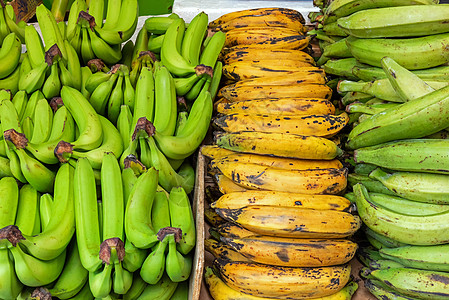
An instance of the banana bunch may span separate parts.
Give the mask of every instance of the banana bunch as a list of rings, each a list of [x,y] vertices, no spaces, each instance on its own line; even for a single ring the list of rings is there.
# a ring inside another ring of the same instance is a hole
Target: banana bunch
[[[9,34],[14,33],[20,41],[21,44],[23,44],[25,40],[25,28],[28,26],[26,22],[22,20],[17,20],[16,17],[13,6],[9,3],[1,2],[0,13],[0,46],[4,45],[3,44],[5,39]]]
[[[122,49],[121,44],[129,40],[135,31],[137,26],[138,14],[138,0],[114,1],[109,1],[106,9],[104,1],[90,1],[88,6],[85,0],[77,0],[72,3],[67,23],[66,37],[84,63],[85,65],[90,59],[99,58],[109,65],[119,62],[122,58]],[[105,14],[105,20],[102,19]]]

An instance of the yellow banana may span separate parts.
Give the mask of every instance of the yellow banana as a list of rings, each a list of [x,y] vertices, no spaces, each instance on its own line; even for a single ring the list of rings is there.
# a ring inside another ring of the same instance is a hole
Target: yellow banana
[[[321,84],[315,84],[303,83],[305,84],[285,85],[267,85],[234,87],[233,85],[229,85],[221,89],[221,95],[233,102],[239,101],[259,99],[278,98],[289,98],[293,97],[298,98],[306,98],[329,99],[332,94],[332,90],[329,86]]]
[[[214,20],[209,23],[209,28],[215,28],[219,26],[232,20],[236,20],[250,16],[251,17],[257,15],[264,16],[264,17],[269,15],[274,16],[284,15],[289,17],[292,19],[298,19],[301,24],[305,24],[305,19],[299,11],[291,9],[286,8],[270,7],[263,8],[247,9],[243,10],[235,11],[225,14]]]
[[[344,112],[337,116],[333,115],[323,115],[287,116],[281,116],[266,114],[240,114],[238,113],[227,115],[214,119],[213,124],[228,132],[252,131],[296,134],[301,135],[310,135],[322,137],[329,137],[333,136],[343,129],[349,120],[348,114]]]
[[[337,169],[333,168],[312,170],[290,170],[272,167],[264,166],[258,164],[237,162],[225,159],[218,159],[213,163],[222,173],[236,183],[245,187],[252,189],[257,189],[279,191],[292,192],[308,194],[337,194],[346,188],[348,168]]]
[[[254,163],[262,165],[293,170],[319,169],[334,168],[342,168],[343,166],[341,162],[337,159],[331,160],[303,160],[291,158],[276,157],[263,155],[241,153],[229,150],[213,145],[202,146],[201,150],[202,154],[213,159],[227,157],[225,158],[247,163]]]
[[[229,64],[234,62],[243,61],[266,60],[294,60],[307,62],[315,66],[315,62],[312,56],[305,52],[300,50],[290,49],[248,49],[250,50],[237,51],[233,51],[229,52],[220,58],[224,64]]]
[[[260,234],[253,232],[242,227],[234,223],[225,221],[227,222],[221,224],[214,228],[215,231],[221,236],[228,238],[248,238],[258,236],[260,236]]]
[[[361,221],[359,217],[346,212],[331,210],[319,210],[294,207],[281,207],[257,205],[253,205],[238,209],[222,209],[216,208],[216,212],[222,217],[230,222],[234,222],[247,229],[258,234],[282,237],[303,238],[343,238],[353,234],[361,227]]]
[[[235,183],[230,179],[222,174],[215,174],[214,176],[214,180],[216,183],[218,187],[220,192],[224,194],[232,192],[241,191],[245,191],[248,189]]]
[[[250,260],[245,257],[239,253],[240,252],[234,250],[230,247],[213,239],[206,239],[204,242],[204,246],[206,251],[210,252],[215,258],[217,258],[234,261],[245,261],[249,262]]]
[[[272,115],[281,116],[294,116],[318,114],[331,115],[335,113],[335,107],[330,101],[325,99],[303,98],[284,98],[280,99],[272,98],[267,99],[247,100],[228,103],[217,103],[216,109],[217,113],[228,114],[240,113],[245,114],[264,114],[268,112]]]
[[[303,35],[303,33],[296,30],[291,29],[283,27],[252,27],[240,28],[235,28],[226,32],[226,38],[224,46],[227,47],[231,47],[239,45],[264,44],[268,45],[273,42],[274,43],[291,39],[299,38],[306,39],[307,36]]]
[[[257,205],[263,205],[285,207],[295,207],[320,210],[325,210],[348,211],[351,207],[351,202],[347,199],[343,197],[334,195],[311,195],[294,193],[271,191],[258,191],[253,190],[249,191],[227,193],[211,204],[211,208],[237,209],[248,206]]]
[[[282,299],[308,299],[326,296],[336,293],[344,287],[350,278],[350,273],[351,269],[350,265],[345,265],[310,268],[273,266],[255,263],[226,261],[215,259],[214,265],[217,269],[220,276],[226,284],[235,290],[259,297]]]
[[[216,214],[214,210],[209,207],[205,207],[204,210],[204,215],[207,222],[212,226],[216,226],[220,224],[221,223],[225,222],[225,220],[221,218],[218,214]]]
[[[309,66],[298,67],[298,63],[294,66],[286,65],[275,59],[271,60],[265,60],[260,62],[246,61],[241,61],[223,65],[223,75],[228,79],[236,81],[255,78],[262,77],[276,77],[282,75],[290,75],[292,72],[302,77],[301,73],[308,77],[308,73],[317,73],[325,76],[324,70],[309,64]]]
[[[270,133],[245,131],[236,133],[215,133],[215,141],[217,145],[226,149],[241,152],[271,155],[275,156],[296,158],[303,159],[316,159],[331,160],[343,153],[342,150],[333,142],[327,139],[319,137],[298,135],[286,133]]]
[[[345,264],[353,258],[357,249],[357,244],[351,241],[344,239],[307,239],[289,238],[266,236],[255,236],[257,237],[239,238],[220,237],[220,240],[233,249],[245,257],[254,262],[276,266],[299,267],[319,267]]]
[[[298,17],[292,15],[272,14],[264,14],[260,15],[249,15],[233,19],[226,22],[214,28],[214,30],[228,32],[238,29],[257,27],[265,27],[269,29],[289,29],[301,34],[307,33],[307,29],[304,25],[302,16]]]

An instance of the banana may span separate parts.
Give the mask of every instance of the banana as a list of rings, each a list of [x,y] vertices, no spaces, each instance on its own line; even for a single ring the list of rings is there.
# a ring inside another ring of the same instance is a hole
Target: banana
[[[402,66],[409,70],[424,69],[438,66],[446,62],[441,45],[446,43],[449,36],[448,32],[424,37],[409,38],[375,39],[361,39],[353,37],[347,37],[347,44],[352,54],[358,61],[374,66],[381,67],[380,61],[382,57],[389,56]],[[404,49],[404,51],[398,51],[395,49]],[[405,57],[413,57],[410,59],[405,59]],[[427,59],[421,59],[424,55]]]
[[[183,40],[181,47],[181,54],[190,64],[195,65],[199,65],[200,52],[203,40],[207,32],[208,20],[208,16],[205,12],[201,12],[193,17],[186,30],[184,35]]]
[[[34,144],[38,144],[47,142],[51,132],[53,119],[53,111],[48,102],[45,98],[42,98],[37,101],[33,120],[34,128],[30,142]]]
[[[76,28],[78,27],[77,24],[78,19],[80,11],[85,11],[87,8],[86,2],[83,0],[75,0],[71,5],[69,11],[69,13],[67,21],[67,25],[66,36],[68,41],[71,41],[75,34]],[[92,11],[90,8],[89,12],[92,13]],[[98,1],[99,3],[104,1]],[[79,51],[76,52],[79,53]]]
[[[130,72],[130,80],[133,86],[135,86],[136,81],[142,65],[141,64],[140,53],[149,50],[148,47],[149,40],[148,35],[148,31],[143,28],[142,28],[137,35],[134,48],[133,51]]]
[[[114,263],[105,263],[103,268],[100,268],[95,271],[89,271],[89,284],[92,295],[96,298],[104,298],[108,296],[112,289],[112,271],[114,267]]]
[[[435,67],[419,70],[408,70],[420,78],[424,80],[431,80],[440,81],[448,79],[448,66],[443,65]],[[352,73],[356,76],[361,80],[366,81],[370,81],[380,79],[387,78],[387,74],[380,68],[366,65],[364,66],[357,66],[352,69]]]
[[[28,103],[28,97],[26,93],[27,92],[21,91],[16,93],[15,92],[14,96],[11,101],[14,105],[15,109],[16,109],[19,120],[21,120],[25,111],[27,103]]]
[[[220,240],[222,236],[228,238],[234,238],[238,239],[249,238],[257,236],[260,236],[260,234],[253,232],[242,227],[241,226],[234,223],[229,222],[225,222],[216,226],[213,230],[211,228],[209,231],[210,233],[215,239]],[[214,235],[214,230],[216,233],[216,235]]]
[[[191,102],[195,100],[198,96],[202,90],[209,90],[210,82],[211,82],[209,78],[203,77],[199,79],[187,93],[187,94],[184,95],[184,98],[189,102]]]
[[[0,78],[2,79],[7,77],[12,74],[19,64],[20,57],[21,53],[21,42],[17,35],[12,32],[7,35],[3,40],[0,51],[0,66],[1,64],[0,73]]]
[[[164,274],[159,282],[153,285],[147,285],[143,291],[137,299],[143,300],[146,299],[152,299],[169,300],[170,298],[174,293],[177,287],[178,283],[171,281],[169,277],[165,274]]]
[[[282,65],[283,63],[273,59],[274,60],[265,60],[261,62],[255,62],[241,61],[223,65],[223,75],[228,79],[236,81],[255,78],[262,77],[276,77],[282,75],[288,76],[289,74],[294,73],[300,76],[302,72],[306,77],[308,73],[316,73],[324,75],[324,71],[317,67],[309,65],[305,63],[300,67],[297,62],[295,67],[287,64]]]
[[[122,57],[120,61],[118,62],[124,65],[129,69],[131,69],[132,57],[133,52],[134,48],[134,43],[132,40],[128,40],[123,46],[121,49],[122,55]]]
[[[158,188],[155,197],[153,204],[152,211],[152,223],[154,230],[159,232],[159,230],[166,227],[170,227],[170,217],[168,199],[168,194],[163,188]]]
[[[19,189],[17,183],[13,177],[4,177],[0,179],[0,190],[2,194],[1,202],[0,217],[1,215],[0,222],[0,227],[2,228],[9,225],[13,225],[15,221],[18,207],[19,203]]]
[[[185,281],[189,278],[192,268],[192,254],[183,255],[179,252],[178,252],[175,238],[176,237],[172,234],[166,236],[168,239],[168,252],[165,261],[166,264],[165,269],[166,273],[170,279],[174,282],[180,282]]]
[[[389,189],[399,196],[416,201],[439,204],[447,204],[447,192],[445,189],[445,182],[449,176],[438,174],[411,172],[399,172],[387,173],[378,168],[377,168],[369,174],[370,177],[379,181]]]
[[[16,216],[15,224],[23,234],[32,235],[40,233],[39,195],[38,191],[28,184],[26,184],[20,189],[19,194],[19,204],[17,209]]]
[[[123,102],[130,107],[131,111],[133,111],[134,105],[135,95],[135,91],[130,78],[130,74],[129,72],[125,72],[124,79],[124,91]]]
[[[177,105],[176,90],[173,78],[166,67],[159,65],[155,67],[154,76],[155,93],[154,98],[154,119],[153,124],[158,132],[165,135],[173,135],[176,127],[177,111]]]
[[[350,273],[351,267],[347,265],[311,268],[299,268],[272,266],[255,263],[223,261],[215,259],[214,265],[223,281],[230,287],[238,291],[251,295],[259,297],[285,299],[294,298],[298,299],[314,298],[328,296],[337,292],[343,288],[350,279]],[[257,277],[257,285],[254,283]]]
[[[94,298],[90,289],[89,282],[86,282],[84,286],[76,295],[69,299],[74,300],[93,300]]]
[[[5,18],[3,10],[7,8],[5,8],[4,9],[3,6],[0,9],[1,10],[0,17],[0,36],[3,43],[3,41],[4,37],[8,35],[10,32],[10,30],[7,24]]]
[[[237,209],[243,207],[255,205],[262,205],[286,207],[297,207],[320,210],[350,211],[351,204],[348,200],[341,196],[327,195],[310,195],[293,193],[270,191],[245,191],[243,192],[239,192],[227,193],[211,204],[211,208]]]
[[[102,59],[106,64],[111,65],[119,62],[122,57],[121,46],[120,44],[110,45],[106,42],[93,31],[91,30],[87,30],[89,34],[92,50],[96,57]]]
[[[447,217],[446,212],[425,216],[410,216],[395,212],[375,204],[371,201],[368,193],[365,187],[360,184],[356,184],[353,188],[356,202],[359,214],[364,223],[371,229],[376,232],[382,234],[387,235],[391,238],[400,242],[413,245],[433,245],[447,243],[448,238],[445,233],[445,224],[442,220]],[[422,226],[427,224],[433,224],[429,226]]]
[[[154,117],[154,105],[155,93],[154,95],[155,87],[153,75],[151,68],[147,67],[143,67],[141,71],[138,79],[136,84],[134,105],[133,116],[133,120],[131,130],[135,130],[134,129],[140,117],[145,117],[149,120],[152,121]]]
[[[111,72],[107,72],[99,71],[94,73],[93,73],[88,77],[87,78],[85,82],[85,88],[89,93],[93,93],[96,88],[101,84],[108,81],[112,77],[113,73]]]
[[[131,287],[132,286],[133,274],[130,272],[124,269],[121,263],[115,264],[114,271],[114,272],[112,276],[113,283],[112,288],[115,294],[126,294]]]
[[[83,54],[87,49],[86,45],[83,45],[83,52],[81,51],[82,49],[83,37],[82,32],[83,30],[81,25],[80,24],[76,24],[76,26],[73,31],[73,36],[69,39],[68,40],[79,56],[82,62],[84,62],[83,55]],[[70,32],[66,33],[69,34],[69,33]]]
[[[0,297],[4,299],[18,299],[19,295],[23,289],[23,285],[17,277],[14,267],[14,262],[12,258],[9,253],[9,249],[0,249],[0,275],[2,279],[2,283],[0,286]]]
[[[43,39],[45,45],[45,49],[47,52],[49,48],[56,43],[61,52],[63,57],[67,59],[67,53],[63,37],[57,25],[57,23],[50,10],[49,10],[43,5],[39,5],[36,9],[36,15],[41,31]]]
[[[120,110],[117,121],[117,128],[119,131],[122,139],[123,145],[123,149],[127,149],[129,145],[129,142],[131,138],[130,133],[131,133],[132,115],[130,108],[128,105],[121,105]]]
[[[99,271],[102,262],[99,256],[100,246],[101,241],[100,238],[98,212],[95,180],[92,168],[89,162],[86,158],[80,158],[77,162],[74,177],[74,195],[75,207],[76,233],[79,250],[80,258],[83,267],[89,271],[89,281],[91,284],[91,273]]]
[[[99,115],[106,115],[106,110],[110,96],[114,87],[119,76],[119,73],[114,73],[108,80],[98,85],[92,93],[89,100],[92,106]]]
[[[145,249],[153,246],[157,241],[157,237],[151,225],[151,211],[157,186],[158,178],[157,172],[154,168],[150,168],[140,175],[133,187],[129,196],[125,212],[125,232],[127,237],[136,247]]]
[[[85,66],[89,61],[95,58],[95,55],[92,49],[91,44],[91,43],[88,31],[89,29],[84,26],[86,25],[83,25],[80,32],[81,36],[81,40],[80,42],[78,38],[78,41],[80,49],[80,55]],[[76,47],[75,45],[74,48]]]
[[[366,188],[369,191],[375,193],[382,193],[387,195],[396,196],[398,196],[396,194],[392,192],[379,181],[372,179],[366,175],[356,174],[353,173],[348,175],[348,184],[353,187],[358,183],[362,183]]]
[[[214,176],[214,180],[219,190],[222,194],[230,193],[233,192],[246,191],[248,188],[239,185],[235,183],[230,179],[222,174],[215,174]]]
[[[220,240],[236,251],[237,251],[245,257],[254,262],[270,265],[293,267],[318,267],[345,264],[354,256],[357,249],[357,244],[348,240],[321,240],[299,239],[259,236],[240,239],[221,237]]]
[[[93,108],[85,97],[78,91],[70,87],[64,86],[61,91],[61,96],[64,104],[72,115],[79,129],[79,135],[76,140],[71,143],[73,145],[73,149],[78,150],[91,150],[99,146],[102,142],[103,134],[102,125],[100,119]]]
[[[287,116],[283,117],[274,115],[264,114],[242,114],[236,113],[234,114],[226,115],[213,120],[213,124],[227,132],[255,131],[262,132],[284,133],[288,133],[300,135],[312,135],[322,137],[330,137],[336,134],[346,125],[349,120],[348,116],[345,112],[337,116],[333,115],[309,115],[296,117],[294,116]]]
[[[87,80],[92,74],[92,72],[89,67],[85,66],[81,68],[82,81],[81,90],[80,90],[83,95],[86,99],[89,99],[91,94],[88,90],[87,92],[86,85]]]
[[[154,16],[146,19],[145,22],[144,26],[146,30],[147,31],[153,35],[159,35],[164,34],[169,26],[176,18],[172,18],[165,16]]]
[[[410,37],[425,36],[431,34],[447,33],[449,29],[445,23],[446,17],[446,12],[449,8],[447,5],[410,5],[408,6],[403,6],[380,8],[368,10],[363,10],[346,17],[341,18],[337,21],[340,28],[351,35],[360,38],[406,37]],[[376,19],[381,20],[381,19],[388,20],[394,20],[394,22],[390,22],[386,24],[379,21],[373,21]],[[360,20],[364,20],[362,27]]]
[[[382,257],[395,261],[401,264],[405,267],[415,268],[425,270],[447,272],[448,268],[447,259],[445,256],[447,245],[438,245],[434,246],[404,246],[396,248],[386,249],[388,248],[381,249],[379,252]]]
[[[15,23],[17,22],[13,6],[11,5],[6,5],[6,6],[3,10],[4,17],[7,25],[9,28],[11,32],[15,33],[20,40],[23,45],[25,42],[25,29],[27,25],[24,21],[20,20],[19,23]]]
[[[329,36],[338,36],[345,37],[349,35],[338,25],[337,19],[337,21],[325,24],[322,27],[323,32]]]
[[[76,51],[69,41],[65,40],[64,43],[66,48],[67,54],[67,70],[69,71],[70,75],[70,81],[71,85],[68,85],[78,90],[80,90],[82,85],[82,73],[81,69],[80,60]],[[63,73],[63,69],[61,67],[61,74]],[[61,76],[61,80],[64,84],[63,78]]]
[[[348,148],[353,149],[374,145],[398,139],[417,138],[422,137],[437,132],[442,129],[448,127],[448,123],[438,117],[445,108],[445,94],[449,91],[449,87],[445,87],[440,89],[409,102],[407,102],[395,108],[388,109],[381,113],[372,116],[354,128],[349,134],[347,144]],[[388,137],[381,133],[394,124],[395,128],[394,132],[389,131]],[[429,117],[434,121],[429,125]],[[438,115],[435,110],[438,105]],[[376,125],[383,124],[380,126]]]
[[[157,284],[161,279],[163,275],[165,270],[166,256],[166,250],[169,240],[168,238],[169,234],[161,238],[156,245],[153,250],[146,258],[141,267],[140,272],[140,276],[146,283],[153,284]]]
[[[395,248],[403,246],[406,246],[407,244],[399,242],[393,239],[375,232],[368,227],[364,227],[363,230],[364,232],[366,237],[370,243],[375,239],[375,243],[379,245],[379,249],[386,248]],[[390,263],[394,264],[393,262]]]
[[[258,27],[256,24],[255,26],[239,28],[232,29],[226,32],[226,36],[225,47],[230,48],[234,46],[238,46],[256,44],[260,45],[264,44],[270,47],[270,43],[271,44],[281,43],[282,41],[294,39],[304,39],[307,37],[301,35],[302,33],[296,30],[283,27],[270,27],[264,26]]]
[[[223,219],[217,214],[215,212],[212,208],[208,207],[205,207],[204,210],[204,216],[208,224],[212,226],[212,227],[216,227],[222,223],[227,222]]]
[[[213,106],[211,96],[208,91],[203,91],[192,106],[189,118],[182,133],[177,136],[167,136],[155,131],[153,136],[162,152],[169,158],[174,159],[183,159],[191,155],[196,150],[203,140],[206,135],[212,114]]]
[[[204,242],[205,250],[209,252],[216,258],[225,259],[223,260],[240,261],[246,261],[248,262],[251,261],[237,251],[234,250],[230,247],[213,239],[206,239]]]
[[[111,92],[107,105],[107,115],[109,120],[114,124],[116,124],[120,112],[120,108],[124,101],[123,84],[124,75],[120,72],[119,76]]]
[[[368,278],[364,280],[364,285],[368,291],[374,295],[374,296],[380,298],[384,297],[383,298],[387,297],[391,299],[404,300],[412,300],[412,298],[406,296],[392,289],[392,288],[380,281]]]
[[[194,247],[196,243],[196,234],[195,223],[192,208],[190,202],[185,190],[181,187],[177,188],[172,188],[170,192],[169,201],[169,205],[171,224],[172,227],[180,228],[182,231],[182,237],[178,242],[177,248],[183,255],[187,255]],[[181,218],[178,216],[184,216]]]
[[[42,87],[42,92],[47,99],[50,99],[54,97],[58,96],[61,89],[61,82],[59,76],[59,72],[58,65],[56,64],[52,64],[50,68],[50,74],[45,81]]]
[[[216,133],[214,138],[217,145],[226,149],[241,152],[271,155],[285,157],[304,159],[318,159],[331,160],[340,155],[342,151],[335,143],[327,139],[318,137],[297,135],[285,133],[270,133],[245,131],[237,133]]]
[[[24,90],[29,94],[30,94],[39,89],[43,86],[46,77],[46,73],[49,66],[46,62],[42,62],[38,67],[32,69],[19,78],[18,85],[19,90]]]
[[[414,298],[429,299],[444,299],[447,295],[447,274],[444,272],[440,272],[424,270],[420,270],[411,268],[390,268],[392,269],[370,270],[366,270],[363,274],[373,279],[378,280],[400,293]],[[433,278],[438,278],[438,280],[434,280]]]
[[[123,267],[130,272],[134,272],[138,273],[137,270],[142,267],[143,262],[144,262],[148,255],[148,251],[146,249],[142,249],[136,248],[127,238],[125,241],[125,254],[124,258],[122,262]],[[133,283],[135,279],[133,279]]]
[[[361,223],[360,218],[343,211],[321,210],[306,209],[295,207],[282,207],[255,205],[257,206],[250,206],[239,209],[216,209],[217,213],[226,220],[237,223],[246,229],[259,234],[283,237],[300,238],[342,238],[353,234],[360,227]],[[324,224],[320,221],[328,218],[333,218],[333,224]],[[301,226],[301,230],[296,229]]]
[[[143,281],[137,271],[133,275],[132,285],[131,286],[127,293],[123,295],[123,299],[126,300],[130,300],[137,299],[141,294],[147,285],[145,281]]]
[[[369,9],[386,7],[397,6],[422,5],[426,5],[439,3],[437,1],[429,0],[421,0],[417,1],[403,0],[392,3],[388,1],[378,0],[374,1],[354,0],[340,0],[328,5],[324,12],[323,23],[326,24],[337,21],[338,18],[347,16],[353,13],[364,10]]]
[[[0,88],[3,89],[7,89],[11,91],[11,93],[15,93],[19,90],[18,85],[20,78],[23,64],[22,62],[12,73],[12,74],[7,77],[3,79],[0,79]]]
[[[230,103],[219,103],[217,106],[217,112],[228,115],[237,113],[244,114],[264,114],[269,109],[270,114],[278,116],[290,116],[311,115],[315,114],[332,115],[335,113],[335,107],[329,100],[308,98],[292,98],[288,97],[286,98],[276,98],[260,99],[239,101]]]
[[[227,33],[237,29],[246,29],[250,30],[254,27],[265,27],[270,30],[280,29],[291,30],[297,33],[305,33],[307,30],[304,24],[304,19],[299,12],[295,14],[269,14],[265,13],[257,15],[247,15],[243,17],[238,17],[221,24],[213,28],[214,31],[223,31]]]
[[[0,178],[7,177],[13,177],[12,173],[11,172],[9,159],[5,157],[1,156],[0,159]],[[3,143],[0,144],[4,145]]]
[[[67,255],[66,262],[63,269],[61,274],[53,286],[49,291],[53,297],[57,297],[60,299],[68,299],[73,297],[80,292],[86,283],[88,279],[88,271],[82,266],[76,241],[77,240],[73,240],[69,248]]]
[[[382,103],[366,104],[355,102],[348,105],[346,106],[345,111],[349,113],[361,113],[367,115],[371,115],[379,113],[389,108],[398,106],[400,104],[396,103]]]
[[[183,300],[188,299],[189,295],[189,283],[186,281],[184,281],[179,283],[175,291],[171,297],[170,300]]]
[[[105,17],[106,17],[103,25],[103,22],[99,22],[97,25],[106,29],[109,28],[114,28],[117,22],[119,22],[120,11],[122,3],[122,1],[120,0],[110,0],[112,1],[108,1],[107,6]]]
[[[316,63],[311,56],[305,52],[300,50],[290,49],[267,49],[260,49],[256,51],[252,49],[245,51],[232,51],[227,53],[223,56],[222,61],[225,64],[230,64],[235,62],[244,61],[251,61],[258,60],[262,61],[267,60],[294,60],[306,62],[312,65]]]

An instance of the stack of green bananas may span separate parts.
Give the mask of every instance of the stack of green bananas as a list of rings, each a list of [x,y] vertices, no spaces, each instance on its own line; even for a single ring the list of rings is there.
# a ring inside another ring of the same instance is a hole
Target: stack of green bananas
[[[0,215],[1,272],[0,299],[48,299],[52,297],[59,299],[187,299],[189,294],[188,280],[193,267],[193,256],[196,243],[196,229],[189,197],[196,181],[191,157],[207,134],[213,108],[213,97],[216,93],[221,76],[221,68],[213,69],[224,42],[224,35],[217,34],[202,48],[206,30],[199,25],[208,17],[202,12],[184,33],[184,20],[178,17],[171,27],[167,27],[161,56],[148,51],[150,34],[145,27],[140,30],[135,45],[129,38],[135,32],[137,21],[137,0],[108,0],[108,10],[104,10],[105,1],[76,1],[72,5],[68,22],[56,22],[50,11],[41,4],[35,11],[42,35],[32,26],[23,27],[23,38],[12,29],[1,38],[0,97]],[[187,49],[182,51],[174,46],[181,42]],[[177,98],[189,93],[188,102]],[[22,42],[26,45],[26,52],[21,54]],[[194,92],[190,91],[197,82],[201,82]],[[190,63],[189,59],[196,59],[197,63]]]

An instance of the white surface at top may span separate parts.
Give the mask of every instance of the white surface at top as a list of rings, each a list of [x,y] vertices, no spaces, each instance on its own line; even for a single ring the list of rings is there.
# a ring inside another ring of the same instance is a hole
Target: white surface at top
[[[287,0],[278,1],[274,0],[217,0],[213,1],[207,0],[175,0],[172,11],[182,17],[186,22],[190,22],[194,16],[203,11],[209,16],[209,21],[212,21],[224,14],[235,11],[254,8],[271,7],[278,7],[294,9],[300,12],[306,20],[308,20],[307,16],[309,12],[315,11],[319,11],[319,8],[313,6],[312,0],[303,1]]]

